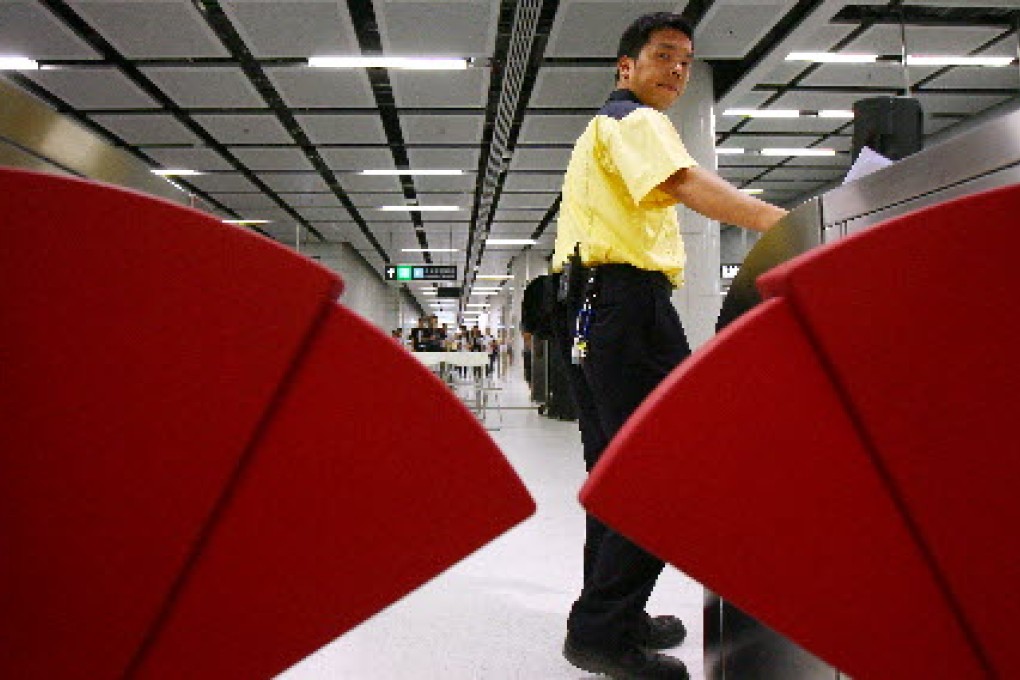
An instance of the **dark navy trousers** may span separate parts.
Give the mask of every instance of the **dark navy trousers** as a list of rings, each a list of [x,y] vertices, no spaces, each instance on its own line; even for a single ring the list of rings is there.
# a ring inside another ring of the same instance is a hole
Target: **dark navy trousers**
[[[587,355],[580,366],[571,363],[570,350],[579,303],[560,305],[557,311],[556,343],[568,366],[571,390],[577,406],[586,467],[589,473],[612,438],[643,400],[690,352],[682,325],[670,299],[672,288],[664,274],[617,263],[595,268],[593,310]],[[590,515],[586,519],[583,590],[570,611],[567,630],[577,643],[615,649],[633,642],[635,634],[647,621],[645,606],[665,563]]]

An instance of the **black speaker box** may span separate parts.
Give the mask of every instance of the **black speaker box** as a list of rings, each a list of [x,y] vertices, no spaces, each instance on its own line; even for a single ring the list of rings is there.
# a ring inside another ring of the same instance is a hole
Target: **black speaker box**
[[[886,157],[896,161],[923,149],[923,112],[918,101],[908,97],[877,97],[856,101],[853,106],[854,124],[852,154],[855,161],[863,146],[867,146]]]

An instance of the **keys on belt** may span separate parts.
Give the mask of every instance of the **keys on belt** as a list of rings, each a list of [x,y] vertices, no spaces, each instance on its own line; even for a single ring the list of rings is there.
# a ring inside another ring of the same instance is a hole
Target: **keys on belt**
[[[588,350],[588,344],[594,312],[592,305],[593,300],[596,295],[595,282],[595,270],[592,269],[586,287],[583,304],[577,314],[571,349],[571,360],[573,364],[578,365],[586,358]]]

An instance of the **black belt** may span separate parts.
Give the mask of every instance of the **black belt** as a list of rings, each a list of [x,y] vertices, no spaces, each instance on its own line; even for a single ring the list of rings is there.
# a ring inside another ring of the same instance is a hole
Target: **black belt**
[[[665,272],[642,269],[628,263],[607,263],[585,269],[585,280],[589,279],[594,270],[596,281],[603,280],[639,281],[646,282],[651,285],[672,288],[672,284]]]

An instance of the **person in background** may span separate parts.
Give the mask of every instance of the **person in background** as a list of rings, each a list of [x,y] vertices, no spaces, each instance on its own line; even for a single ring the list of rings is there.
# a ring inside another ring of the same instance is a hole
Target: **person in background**
[[[423,316],[419,318],[417,327],[413,328],[410,333],[412,350],[417,352],[426,351],[428,325],[428,321],[427,317]]]
[[[682,95],[689,80],[694,53],[689,24],[678,14],[660,12],[640,17],[624,31],[617,53],[617,87],[575,143],[565,176],[552,267],[558,273],[578,247],[584,282],[557,311],[554,333],[558,350],[568,366],[570,387],[577,405],[586,467],[590,472],[610,440],[647,395],[690,353],[684,330],[670,298],[673,288],[683,283],[684,253],[676,208],[678,202],[712,219],[763,232],[784,216],[786,211],[740,192],[713,173],[697,166],[665,112]],[[679,645],[687,634],[681,621],[673,616],[651,617],[644,608],[665,563],[593,517],[587,517],[583,587],[568,616],[563,654],[572,665],[587,671],[622,678],[688,679],[683,662],[655,651]],[[634,489],[634,503],[640,503],[640,489]]]

